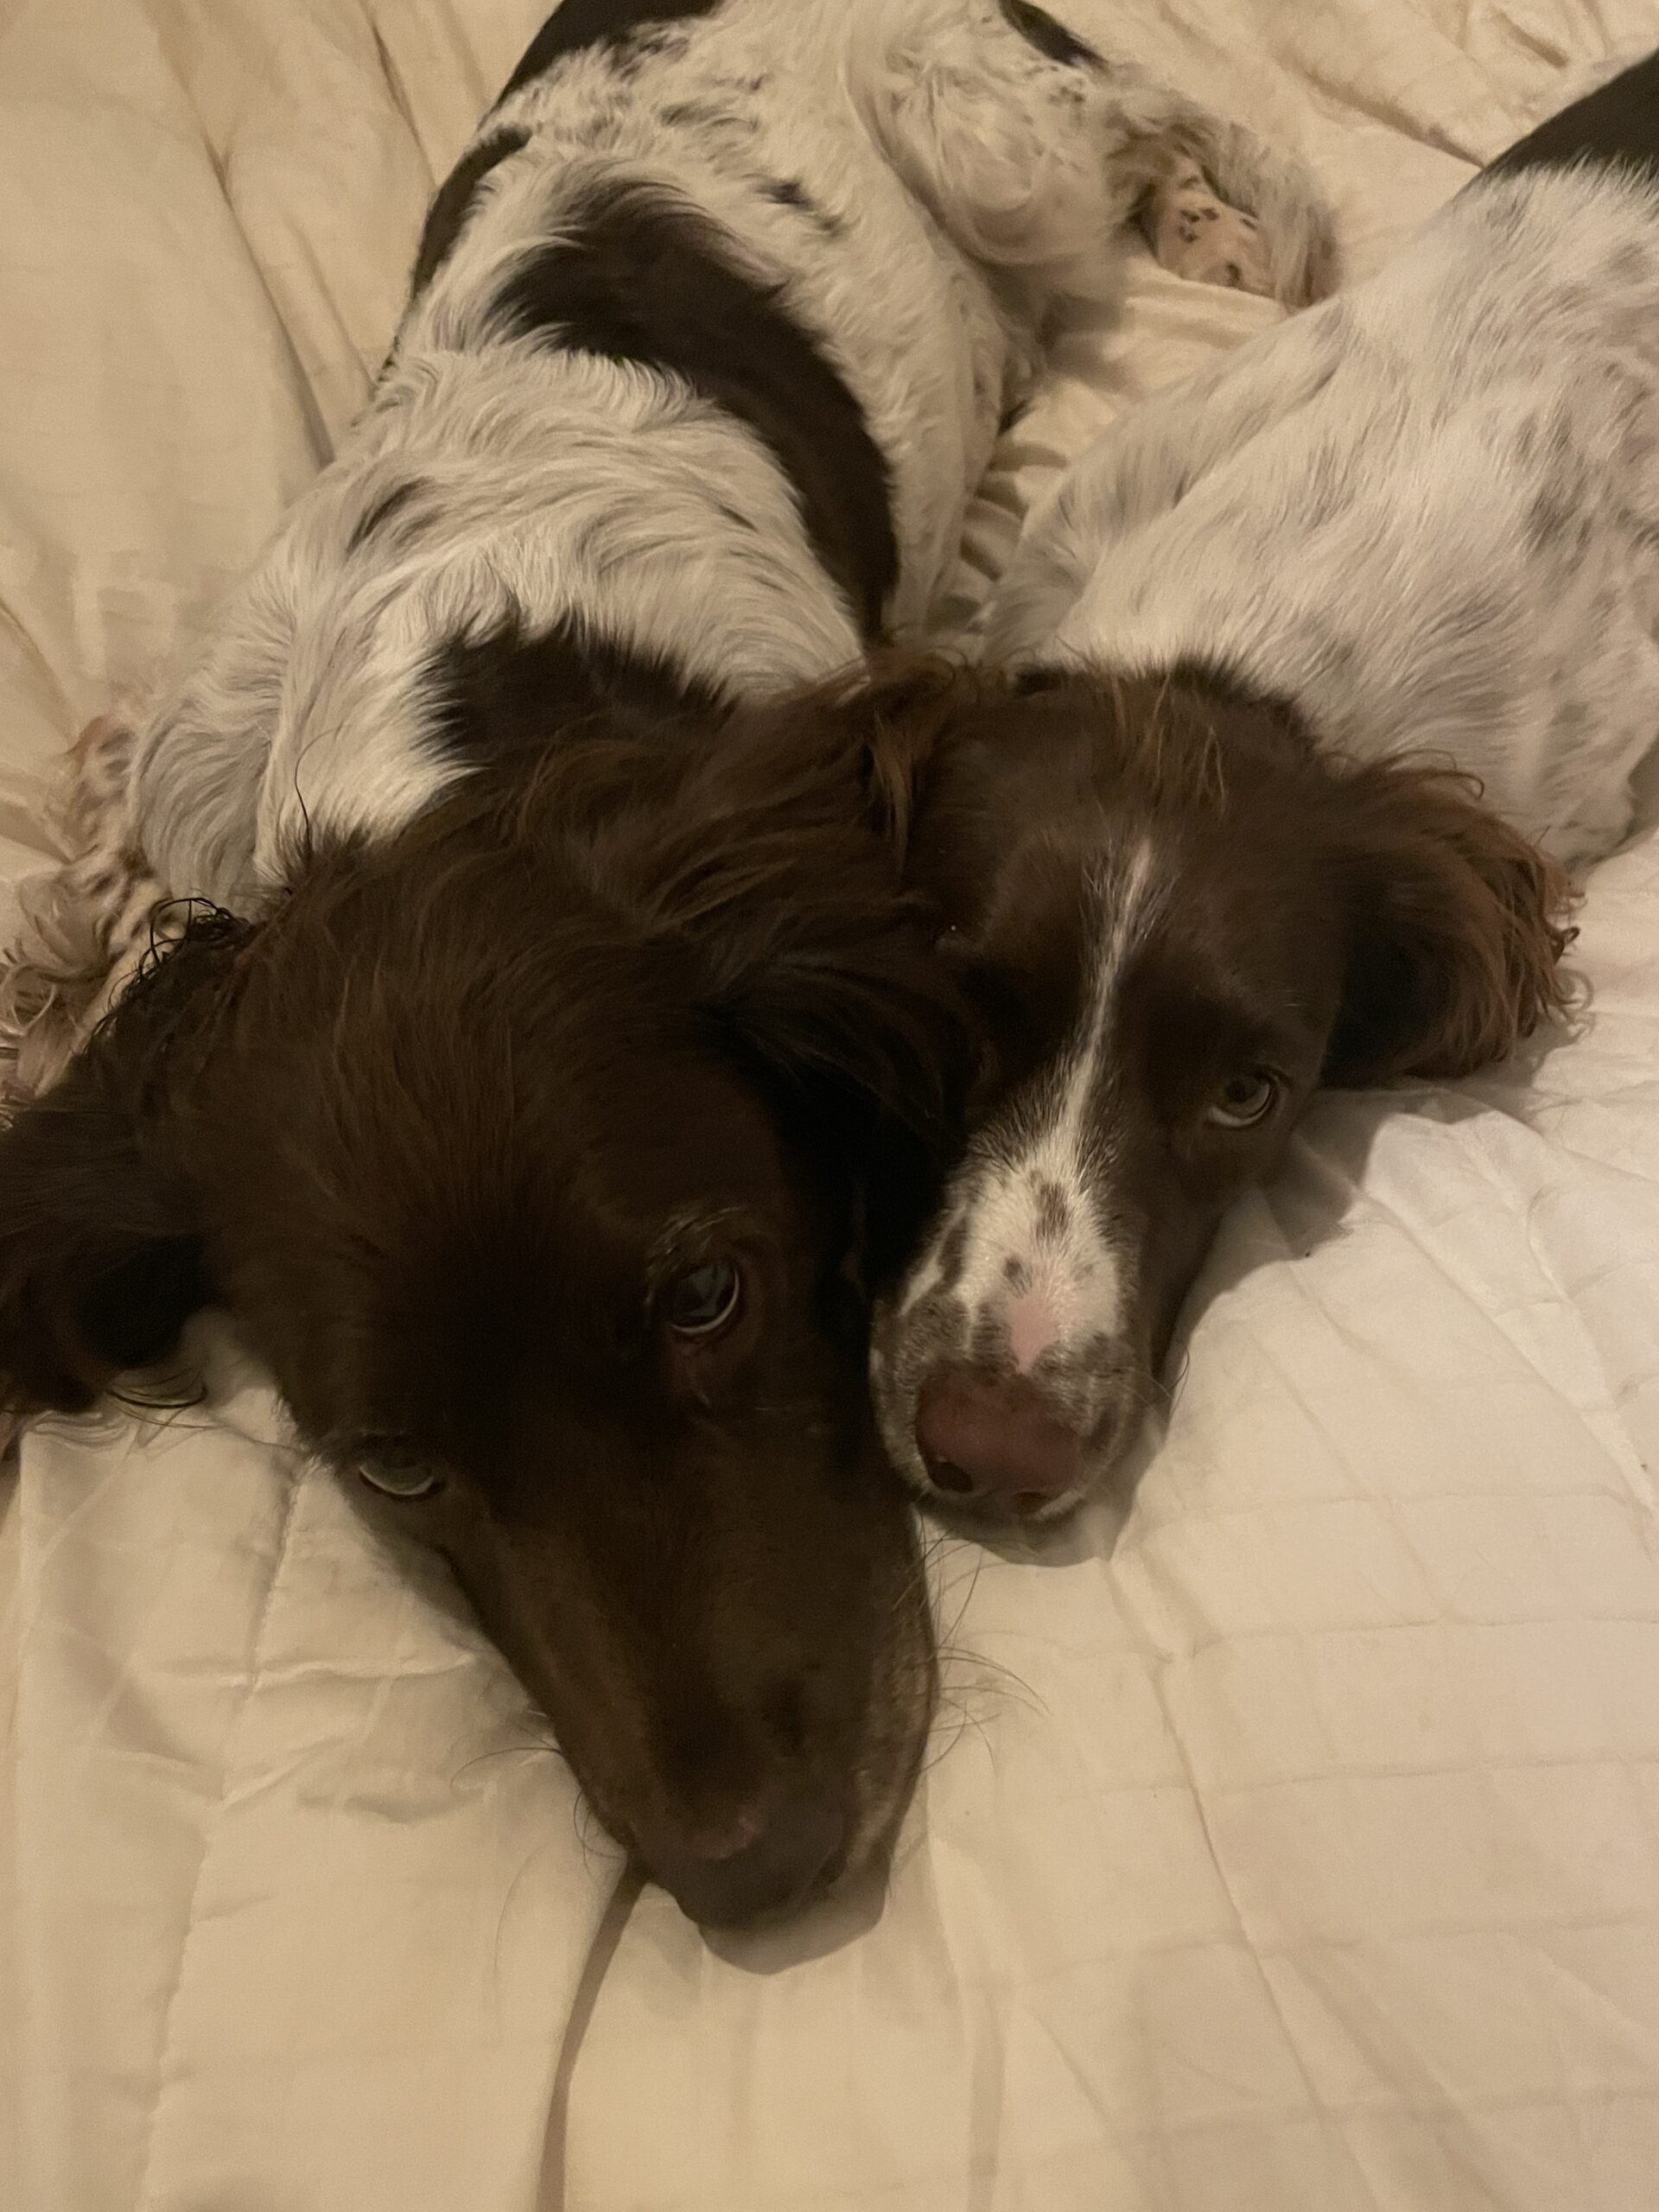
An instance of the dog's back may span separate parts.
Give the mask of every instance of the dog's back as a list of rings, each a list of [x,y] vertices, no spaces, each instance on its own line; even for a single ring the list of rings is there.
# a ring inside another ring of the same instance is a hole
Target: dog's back
[[[1327,743],[1369,757],[1411,748],[1439,752],[1480,776],[1499,812],[1570,861],[1607,851],[1629,829],[1630,775],[1659,731],[1659,197],[1654,184],[1654,61],[1601,91],[1548,127],[1469,187],[1385,270],[1135,416],[1084,461],[1032,535],[1009,584],[998,642],[1036,650],[1046,622],[1062,652],[1153,671],[1194,653],[1297,705]]]
[[[1503,153],[1483,172],[1483,178],[1540,169],[1613,166],[1629,174],[1659,181],[1659,54],[1653,54],[1606,76]]]
[[[963,407],[963,345],[976,388],[1000,382],[1008,341],[995,310],[874,149],[833,62],[846,10],[803,0],[785,41],[766,0],[728,0],[715,10],[628,10],[561,9],[484,124],[429,218],[406,315],[370,413],[220,620],[210,650],[145,737],[138,805],[165,876],[244,905],[299,825],[291,803],[302,762],[307,817],[375,828],[409,817],[457,772],[453,690],[432,684],[430,663],[530,628],[540,639],[565,625],[703,704],[819,673],[851,659],[879,629],[916,619],[955,537],[965,486],[980,467],[997,409]],[[588,666],[565,671],[577,690],[609,687]]]

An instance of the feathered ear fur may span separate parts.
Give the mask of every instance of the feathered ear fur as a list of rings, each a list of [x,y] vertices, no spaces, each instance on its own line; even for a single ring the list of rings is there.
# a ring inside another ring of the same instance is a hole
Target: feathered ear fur
[[[853,793],[861,819],[888,840],[900,865],[906,857],[910,826],[927,773],[947,736],[987,703],[1009,696],[1014,681],[1001,671],[986,671],[938,655],[918,655],[893,652],[742,719],[765,741],[786,748],[793,740],[805,755]]]
[[[967,1013],[952,974],[934,947],[938,929],[928,906],[904,887],[904,842],[918,776],[950,713],[963,674],[941,662],[896,662],[734,716],[716,744],[702,743],[678,808],[652,810],[654,901],[667,925],[694,944],[704,981],[704,1007],[733,1046],[806,1120],[814,1142],[857,1162],[874,1232],[891,1227],[900,1242],[960,1138],[960,1113],[972,1055]]]
[[[1561,924],[1571,900],[1568,882],[1561,868],[1480,802],[1478,782],[1444,769],[1398,760],[1346,771],[1338,783],[1340,836],[1355,916],[1355,933],[1341,1015],[1327,1057],[1326,1080],[1361,1087],[1402,1077],[1460,1077],[1503,1056],[1567,1000],[1558,964],[1573,933]]]
[[[25,1107],[0,1137],[0,1408],[13,1414],[86,1409],[116,1374],[162,1357],[208,1291],[180,1133],[186,1078],[249,927],[213,912],[191,919],[176,944],[152,959],[52,1090]]]

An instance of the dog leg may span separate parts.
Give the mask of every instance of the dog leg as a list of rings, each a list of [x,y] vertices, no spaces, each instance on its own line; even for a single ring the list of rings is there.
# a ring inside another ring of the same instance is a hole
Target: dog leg
[[[1331,213],[1305,164],[1123,62],[1096,52],[1027,0],[911,0],[911,5],[860,12],[847,74],[879,144],[904,181],[965,253],[1006,275],[1025,276],[1039,315],[1049,298],[1112,296],[1121,283],[1120,254],[1126,229],[1154,204],[1158,225],[1172,226],[1166,250],[1181,252],[1181,273],[1265,293],[1296,307],[1324,296],[1335,284],[1336,257]],[[1214,245],[1180,235],[1185,218],[1198,214],[1194,179],[1217,211],[1196,228],[1217,233]]]
[[[1154,187],[1141,212],[1141,225],[1156,260],[1166,269],[1184,278],[1271,297],[1274,286],[1268,251],[1257,219],[1220,200],[1196,162],[1183,156],[1166,181]]]

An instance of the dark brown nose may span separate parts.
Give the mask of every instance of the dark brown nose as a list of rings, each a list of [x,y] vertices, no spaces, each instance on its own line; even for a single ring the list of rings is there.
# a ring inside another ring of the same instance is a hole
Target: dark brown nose
[[[1039,1511],[1080,1485],[1084,1473],[1083,1440],[1047,1408],[1033,1389],[1020,1378],[987,1379],[968,1370],[952,1368],[938,1372],[923,1387],[915,1427],[918,1446],[931,1481],[942,1496],[963,1503],[976,1503],[1026,1516]]]
[[[761,1800],[740,1813],[719,1834],[655,1839],[639,1850],[649,1875],[672,1895],[688,1917],[705,1927],[738,1927],[799,1904],[833,1877],[846,1848],[846,1820],[841,1806],[823,1796],[785,1797],[769,1807]]]

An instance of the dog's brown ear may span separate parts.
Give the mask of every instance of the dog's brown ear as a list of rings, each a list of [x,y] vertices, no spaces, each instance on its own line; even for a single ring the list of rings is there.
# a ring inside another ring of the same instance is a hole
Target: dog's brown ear
[[[656,927],[671,932],[693,954],[698,1002],[721,1042],[766,1085],[818,1158],[846,1164],[880,1224],[925,1201],[931,1177],[955,1144],[969,1059],[967,1013],[954,978],[937,953],[931,907],[904,882],[903,848],[915,777],[954,671],[941,664],[907,662],[739,710],[715,746],[701,742],[673,809],[652,808],[626,861]]]
[[[925,778],[949,730],[962,724],[987,696],[988,678],[944,658],[893,656],[874,663],[846,709],[855,720],[865,750],[864,775],[874,821],[891,838],[901,861],[907,850],[910,829]]]
[[[1440,767],[1399,760],[1346,770],[1338,784],[1338,835],[1347,880],[1353,936],[1342,1011],[1328,1052],[1325,1077],[1332,1084],[1362,1087],[1405,1077],[1456,1078],[1502,1058],[1567,1001],[1559,962],[1573,933],[1562,925],[1571,896],[1563,870],[1481,802],[1478,782]]]
[[[868,823],[890,840],[901,862],[925,779],[949,730],[962,725],[988,696],[1002,696],[1005,682],[944,657],[891,652],[760,712],[794,728],[802,749],[851,781]]]
[[[950,977],[934,954],[931,911],[905,887],[899,833],[883,816],[887,799],[870,794],[868,761],[859,742],[843,750],[832,742],[796,782],[782,772],[746,832],[734,823],[726,855],[728,885],[734,895],[703,944],[712,999],[734,1016],[760,1056],[793,1080],[826,1084],[886,1119],[917,1132],[933,1131],[945,1115],[962,1048],[962,1013]]]
[[[152,961],[51,1090],[23,1108],[0,1137],[0,1409],[13,1414],[86,1410],[118,1373],[156,1361],[171,1349],[187,1318],[208,1298],[199,1230],[181,1142],[187,1070],[199,1061],[246,926],[213,912],[190,919],[174,947]]]

